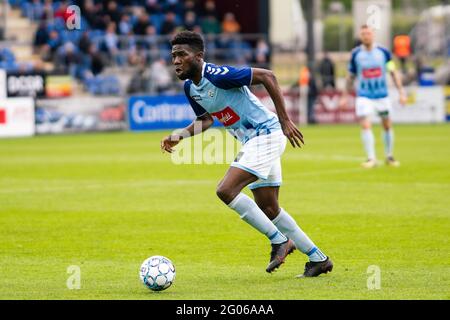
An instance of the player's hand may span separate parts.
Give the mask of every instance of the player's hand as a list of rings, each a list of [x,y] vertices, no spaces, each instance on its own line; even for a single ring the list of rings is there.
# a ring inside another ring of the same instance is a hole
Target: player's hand
[[[172,135],[165,137],[161,142],[161,149],[163,153],[166,152],[172,153],[174,151],[173,147],[177,145],[181,140],[181,137],[178,135]]]
[[[408,98],[406,94],[403,91],[401,94],[400,92],[399,102],[402,106],[406,106]]]
[[[295,124],[290,120],[288,119],[289,120],[282,121],[281,124],[284,135],[288,138],[291,144],[294,148],[297,146],[301,149],[301,144],[304,144],[304,139],[302,134]]]

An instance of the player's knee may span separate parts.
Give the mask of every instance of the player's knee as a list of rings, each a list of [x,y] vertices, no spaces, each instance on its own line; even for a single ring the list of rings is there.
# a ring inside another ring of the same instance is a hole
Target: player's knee
[[[236,195],[232,187],[224,186],[223,184],[219,184],[216,190],[216,194],[224,203],[228,204],[233,200]]]
[[[276,218],[280,210],[279,206],[274,204],[270,204],[272,205],[267,205],[260,209],[266,214],[266,215],[268,218],[272,220]]]

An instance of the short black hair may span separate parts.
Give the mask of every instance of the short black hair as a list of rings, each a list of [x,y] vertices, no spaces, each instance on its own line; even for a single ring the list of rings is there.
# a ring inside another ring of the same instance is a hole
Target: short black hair
[[[203,39],[201,35],[195,32],[189,31],[182,31],[178,33],[177,33],[171,41],[171,46],[185,44],[197,51],[205,52],[204,51],[204,43]]]

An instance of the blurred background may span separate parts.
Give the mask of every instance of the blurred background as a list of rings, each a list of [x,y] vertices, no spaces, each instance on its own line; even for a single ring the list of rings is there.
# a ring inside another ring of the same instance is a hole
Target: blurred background
[[[350,52],[357,44],[357,31],[362,24],[369,23],[377,29],[377,42],[392,50],[410,99],[406,108],[396,105],[396,90],[391,90],[395,112],[393,121],[407,123],[439,123],[450,121],[450,5],[448,1],[434,0],[345,0],[226,0],[122,0],[118,1],[96,0],[58,1],[48,0],[8,0],[0,3],[0,137],[71,132],[130,130],[135,131],[178,128],[190,122],[194,117],[184,96],[181,82],[174,77],[170,59],[170,39],[176,32],[187,29],[202,33],[206,41],[206,61],[218,64],[245,65],[274,69],[282,86],[291,118],[302,124],[356,123],[353,100],[344,110],[338,108],[339,95],[344,86]],[[266,92],[255,86],[254,92],[268,107],[273,108]]]

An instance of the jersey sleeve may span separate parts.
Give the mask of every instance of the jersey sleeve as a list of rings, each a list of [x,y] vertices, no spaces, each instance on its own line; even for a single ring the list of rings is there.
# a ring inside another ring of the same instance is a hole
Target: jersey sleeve
[[[379,48],[383,53],[385,57],[386,61],[386,64],[390,62],[391,60],[392,62],[392,56],[391,52],[387,49],[383,47],[379,47]]]
[[[252,79],[252,70],[250,67],[246,67],[238,68],[230,66],[220,66],[207,65],[205,71],[205,77],[215,86],[226,90],[234,88],[239,88],[245,86],[250,86]]]
[[[359,49],[356,49],[352,51],[352,53],[351,58],[348,65],[348,70],[351,74],[355,75],[357,74],[357,70],[356,57],[359,51]]]
[[[193,110],[197,117],[199,117],[207,113],[207,111],[190,96],[190,89],[191,81],[186,81],[184,84],[184,88],[185,94]]]

